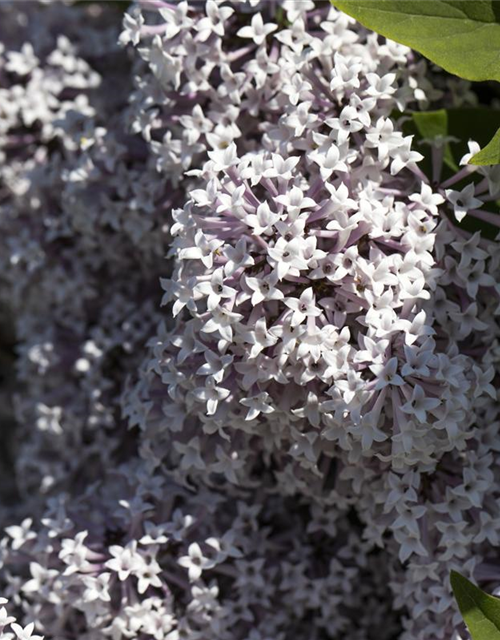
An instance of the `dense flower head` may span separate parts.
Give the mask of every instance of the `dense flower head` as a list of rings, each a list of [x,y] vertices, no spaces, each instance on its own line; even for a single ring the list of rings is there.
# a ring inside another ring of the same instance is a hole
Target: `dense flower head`
[[[409,49],[371,33],[326,2],[243,0],[206,2],[141,0],[122,17],[119,3],[26,3],[16,13],[0,5],[0,357],[3,429],[0,558],[0,606],[0,640],[96,640],[132,638],[143,640],[338,640],[465,640],[467,636],[449,591],[448,571],[457,569],[494,591],[500,584],[496,549],[500,538],[498,375],[500,366],[498,213],[490,210],[500,194],[499,168],[467,165],[479,146],[472,140],[457,172],[444,165],[447,139],[421,140],[407,129],[411,110],[478,104],[469,83],[448,77]]]
[[[212,175],[206,189],[196,189],[185,209],[174,211],[172,254],[178,258],[173,278],[163,281],[166,302],[173,300],[173,314],[179,318],[178,328],[155,346],[155,358],[151,365],[166,387],[162,403],[165,427],[186,437],[196,434],[169,419],[173,404],[185,406],[187,419],[197,413],[202,423],[194,427],[196,433],[217,433],[218,445],[225,446],[224,425],[251,438],[260,433],[261,425],[277,434],[275,450],[289,453],[300,466],[316,470],[322,452],[330,457],[338,447],[351,463],[374,453],[382,459],[392,456],[396,469],[418,464],[427,469],[447,451],[464,448],[474,418],[472,398],[492,389],[485,385],[494,373],[490,366],[482,369],[458,347],[434,316],[432,299],[444,274],[435,257],[436,235],[446,236],[447,221],[440,222],[437,208],[444,200],[438,193],[427,206],[418,204],[429,185],[405,198],[385,192],[383,182],[369,181],[353,161],[348,187],[342,178],[325,183],[307,156],[289,156],[283,169],[280,155],[260,153],[266,175],[252,188],[252,155],[230,166],[223,177]],[[477,318],[477,304],[472,303],[470,327],[461,324],[459,331],[465,338],[472,328],[485,331],[488,326]],[[494,280],[485,273],[485,286]]]
[[[200,129],[197,141],[209,156],[200,171],[189,171],[201,179],[183,209],[174,209],[170,255],[176,260],[172,278],[162,280],[165,304],[171,302],[178,326],[152,343],[154,355],[147,367],[152,388],[143,412],[127,406],[133,422],[146,428],[146,440],[157,431],[160,442],[170,430],[182,471],[224,473],[237,483],[250,476],[263,448],[277,464],[277,474],[291,490],[289,474],[325,476],[331,458],[340,457],[347,464],[359,464],[372,455],[401,472],[414,467],[431,472],[444,453],[464,450],[473,433],[477,397],[495,393],[489,383],[495,371],[488,363],[482,366],[461,344],[474,328],[478,343],[485,344],[491,326],[479,319],[488,304],[473,300],[494,286],[495,247],[473,235],[476,251],[461,259],[458,306],[453,292],[449,299],[450,265],[464,243],[462,233],[451,224],[447,206],[451,190],[431,185],[416,164],[423,158],[388,115],[416,100],[410,80],[421,69],[404,47],[377,43],[372,36],[351,30],[349,19],[332,9],[321,16],[322,37],[304,30],[300,45],[295,44],[289,29],[268,29],[272,44],[258,36],[252,58],[245,48],[237,58],[241,84],[234,99],[235,115],[249,116],[239,105],[256,80],[252,71],[256,57],[274,53],[275,67],[265,67],[265,87],[273,86],[271,102],[258,106],[260,147],[251,144],[232,125],[220,126],[220,138]],[[169,34],[169,9],[162,12],[163,50],[183,51],[182,43],[198,30],[195,18]],[[203,93],[213,96],[212,109],[227,81],[212,73],[213,85]],[[183,69],[176,86],[182,95],[199,68]],[[293,59],[293,79],[304,91],[291,97],[286,60]],[[328,57],[323,52],[332,30],[337,34],[336,50]],[[304,12],[301,22],[317,22],[318,14]],[[234,460],[232,471],[224,470],[223,455]],[[213,35],[223,51],[224,32]],[[305,490],[317,497],[317,487],[309,482]],[[188,454],[199,447],[201,459]],[[150,47],[160,46],[157,32]],[[253,27],[243,27],[245,38]]]

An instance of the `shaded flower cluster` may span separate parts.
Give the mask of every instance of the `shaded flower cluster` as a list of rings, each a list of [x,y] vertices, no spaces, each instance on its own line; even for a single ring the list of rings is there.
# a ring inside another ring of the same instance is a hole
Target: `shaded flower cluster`
[[[142,357],[138,352],[156,325],[158,265],[166,251],[168,223],[164,186],[144,145],[127,131],[126,121],[119,111],[126,108],[131,85],[129,64],[116,45],[120,12],[103,8],[94,16],[71,6],[53,10],[34,4],[25,6],[27,25],[20,30],[21,51],[6,49],[0,58],[0,71],[5,82],[0,90],[1,133],[0,152],[5,157],[0,170],[2,213],[0,223],[2,288],[0,294],[3,308],[9,309],[17,340],[17,387],[15,411],[18,422],[16,461],[19,489],[27,494],[59,488],[74,480],[82,486],[100,475],[113,450],[122,443],[119,403],[125,378],[137,367]],[[15,29],[15,18],[6,7],[2,12],[2,34]],[[62,31],[65,20],[75,30],[72,43],[67,36],[49,37]],[[77,35],[80,20],[89,21],[88,30]],[[45,37],[34,37],[39,28]]]
[[[178,640],[182,638],[244,639],[285,638],[297,633],[306,636],[310,631],[310,618],[315,618],[314,638],[348,631],[355,639],[367,638],[364,623],[369,616],[374,640],[382,627],[397,627],[386,596],[388,577],[376,556],[359,566],[352,550],[360,543],[359,533],[346,518],[336,523],[334,532],[317,512],[309,513],[306,507],[271,496],[258,504],[249,501],[242,492],[239,497],[202,489],[194,494],[175,484],[168,476],[149,473],[145,467],[134,463],[118,468],[98,490],[88,491],[75,503],[66,493],[50,500],[38,526],[28,517],[20,525],[7,527],[3,555],[4,569],[18,578],[4,591],[12,604],[22,602],[28,618],[37,621],[37,629],[47,637],[67,637],[67,629],[71,629],[71,637],[96,639],[145,637],[157,640]],[[363,604],[367,611],[360,619],[358,611]],[[362,589],[355,586],[359,580],[367,581]]]

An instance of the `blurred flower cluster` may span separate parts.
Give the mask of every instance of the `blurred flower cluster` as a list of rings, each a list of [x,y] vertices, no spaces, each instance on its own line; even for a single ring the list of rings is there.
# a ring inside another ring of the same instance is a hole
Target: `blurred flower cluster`
[[[500,197],[499,169],[466,165],[478,146],[473,140],[456,173],[444,165],[446,139],[417,141],[406,129],[408,111],[478,103],[468,83],[447,78],[406,47],[381,39],[326,3],[309,0],[206,2],[142,0],[124,13],[114,3],[0,6],[0,347],[16,351],[0,361],[7,380],[4,475],[13,477],[1,514],[0,561],[0,638],[67,640],[297,640],[338,640],[458,640],[467,638],[451,596],[447,573],[455,568],[494,590],[499,587],[500,494],[498,377],[500,365],[498,213],[486,209]]]

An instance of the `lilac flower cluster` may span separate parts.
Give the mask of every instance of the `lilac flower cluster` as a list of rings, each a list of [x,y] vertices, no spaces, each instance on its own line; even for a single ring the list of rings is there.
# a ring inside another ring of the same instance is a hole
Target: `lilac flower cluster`
[[[336,523],[335,538],[317,515],[271,495],[257,504],[216,491],[201,489],[195,494],[176,484],[165,474],[157,475],[135,461],[114,470],[100,488],[87,491],[75,502],[66,493],[50,499],[38,526],[29,518],[6,528],[8,539],[4,554],[5,568],[23,583],[12,580],[5,593],[12,604],[22,602],[27,616],[47,638],[151,638],[157,640],[203,639],[252,640],[290,637],[290,633],[308,634],[311,617],[316,628],[311,637],[320,637],[321,630],[331,636],[348,630],[356,639],[366,638],[364,626],[369,618],[374,640],[382,628],[397,628],[387,591],[388,574],[375,556],[359,566],[353,554],[353,546],[360,543],[359,532],[345,519]],[[356,606],[361,595],[365,600],[368,613],[360,617]],[[362,578],[366,583],[359,593],[356,585]],[[12,625],[19,640],[24,639]]]
[[[119,401],[125,377],[141,363],[140,348],[156,326],[158,268],[167,247],[168,212],[163,209],[165,189],[143,144],[128,133],[125,118],[115,114],[126,108],[131,86],[129,66],[116,45],[120,12],[102,9],[95,15],[71,8],[50,9],[34,4],[25,6],[27,27],[18,14],[2,8],[2,34],[19,27],[20,51],[7,48],[0,58],[0,104],[1,120],[0,151],[4,158],[0,171],[2,205],[0,258],[3,286],[0,294],[3,308],[9,309],[17,341],[15,412],[18,424],[16,463],[20,490],[28,495],[41,487],[42,493],[65,486],[68,481],[89,482],[99,477],[113,450],[122,445],[124,424],[119,420]],[[72,42],[67,36],[49,37],[64,30],[63,23],[71,24],[75,32]],[[113,80],[112,73],[119,71],[124,81]],[[82,20],[90,26],[78,35]],[[99,73],[90,65],[100,65]]]
[[[486,347],[498,339],[498,245],[456,227],[466,213],[496,224],[493,214],[482,214],[480,206],[496,197],[497,171],[482,168],[483,180],[467,183],[470,166],[443,182],[441,141],[435,141],[433,183],[417,167],[422,156],[391,116],[395,109],[417,108],[425,102],[457,103],[456,86],[429,82],[424,65],[402,46],[380,42],[334,10],[294,5],[285,26],[264,7],[236,32],[241,48],[228,36],[235,15],[208,2],[205,11],[191,14],[184,2],[177,10],[159,7],[158,25],[146,27],[138,13],[134,23],[142,38],[137,48],[164,89],[168,101],[158,101],[148,134],[161,122],[171,121],[161,150],[178,148],[178,162],[189,168],[196,153],[207,153],[203,167],[188,174],[199,179],[184,207],[173,211],[173,276],[162,280],[165,300],[178,324],[151,341],[151,358],[125,408],[132,422],[142,428],[142,454],[157,464],[169,459],[182,481],[266,487],[283,495],[299,496],[338,517],[352,504],[364,524],[365,551],[382,546],[395,558],[393,582],[396,606],[406,606],[410,614],[403,622],[408,638],[447,637],[456,622],[447,583],[449,567],[481,561],[473,542],[484,542],[475,510],[484,505],[492,471],[491,447],[481,447],[484,426],[492,439],[497,393],[492,384],[497,360]],[[439,507],[458,498],[471,538],[455,540],[455,517]],[[150,58],[161,41],[165,67],[182,58],[182,73],[168,78]],[[197,101],[189,119],[169,90]],[[207,15],[218,28],[210,35],[210,52],[204,49]],[[223,73],[214,75],[209,53],[214,51]],[[230,77],[237,86],[231,93],[226,86]],[[125,38],[133,41],[131,21]],[[428,490],[429,477],[439,489]],[[145,54],[144,39],[153,37]]]
[[[500,195],[499,169],[466,165],[478,146],[472,141],[457,174],[445,173],[443,139],[419,142],[404,132],[408,110],[477,103],[468,83],[448,78],[405,47],[379,38],[324,2],[240,0],[202,2],[142,0],[122,17],[112,2],[86,6],[24,5],[18,14],[0,5],[0,246],[2,323],[15,334],[14,433],[9,440],[16,491],[3,509],[0,570],[0,639],[95,640],[285,640],[351,637],[355,640],[466,640],[448,585],[449,569],[459,569],[492,590],[500,587],[496,549],[500,536],[498,372],[500,360],[499,243],[476,230],[478,224],[499,227],[497,213],[486,210]],[[420,167],[430,143],[432,166],[428,178]]]

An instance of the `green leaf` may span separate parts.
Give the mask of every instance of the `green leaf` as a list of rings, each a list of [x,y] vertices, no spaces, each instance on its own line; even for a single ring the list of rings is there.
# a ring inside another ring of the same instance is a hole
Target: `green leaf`
[[[500,0],[331,0],[335,6],[357,20],[365,26],[389,38],[413,48],[449,72],[470,80],[500,80]]]
[[[431,139],[442,136],[448,136],[448,117],[446,109],[441,109],[436,111],[412,112],[412,117],[422,137],[427,139]]]
[[[490,165],[500,164],[500,127],[490,142],[479,152],[470,159],[469,164],[485,166]]]
[[[434,111],[416,112],[411,112],[412,118],[422,142],[433,140],[437,138],[445,138],[450,136],[448,117],[448,111],[444,109]],[[448,140],[444,145],[443,161],[454,171],[457,171],[459,167],[456,163]]]
[[[460,574],[451,570],[450,579],[451,585],[461,613],[468,628],[473,640],[500,640],[500,599],[489,595],[484,592]]]
[[[415,138],[413,144],[421,145],[424,140],[429,140],[441,135],[445,135],[449,132],[448,119],[448,112],[444,109],[437,111],[420,112],[408,110],[404,112],[394,109],[389,116],[396,121],[401,118],[400,124],[403,135],[413,135]],[[441,117],[441,111],[446,114],[445,120]],[[425,152],[419,146],[418,150],[423,153]]]

